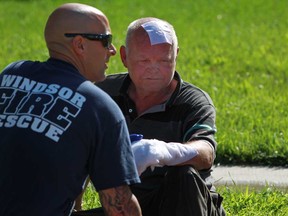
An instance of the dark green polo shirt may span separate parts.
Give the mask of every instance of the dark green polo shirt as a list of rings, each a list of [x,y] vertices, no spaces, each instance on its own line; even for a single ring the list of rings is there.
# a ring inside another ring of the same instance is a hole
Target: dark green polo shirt
[[[168,101],[162,104],[156,105],[138,116],[134,102],[129,97],[127,93],[131,80],[127,73],[116,74],[107,76],[106,80],[98,84],[97,85],[106,92],[114,99],[121,109],[125,117],[130,134],[135,133],[142,134],[145,139],[155,139],[162,140],[166,142],[186,142],[192,140],[196,140],[203,139],[209,142],[216,149],[217,144],[214,138],[214,135],[216,131],[215,122],[215,108],[209,95],[199,88],[189,83],[185,82],[181,79],[179,74],[176,71],[174,77],[178,82],[176,89]],[[152,181],[154,186],[156,182],[161,182],[162,177],[165,173],[165,167],[161,168],[156,168],[153,172],[148,168],[141,176],[142,186],[152,186]],[[201,177],[205,178],[210,176],[210,171],[206,172],[202,172],[202,174],[206,173],[206,175]]]

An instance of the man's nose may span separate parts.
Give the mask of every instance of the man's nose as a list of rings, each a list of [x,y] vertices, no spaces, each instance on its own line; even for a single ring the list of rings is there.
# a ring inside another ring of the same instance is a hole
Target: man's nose
[[[116,55],[117,51],[116,52],[116,48],[112,43],[111,45],[108,49],[111,56],[112,56]]]

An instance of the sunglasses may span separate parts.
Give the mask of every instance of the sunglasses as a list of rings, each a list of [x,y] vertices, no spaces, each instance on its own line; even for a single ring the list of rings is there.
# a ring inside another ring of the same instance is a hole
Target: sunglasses
[[[90,40],[92,40],[101,41],[102,45],[106,48],[109,49],[110,45],[111,47],[112,41],[112,35],[110,34],[100,34],[84,33],[65,33],[64,35],[67,37],[74,37],[79,35]]]

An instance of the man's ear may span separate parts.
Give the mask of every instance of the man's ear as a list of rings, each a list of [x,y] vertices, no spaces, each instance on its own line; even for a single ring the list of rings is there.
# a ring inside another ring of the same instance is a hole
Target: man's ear
[[[126,47],[122,45],[120,48],[120,54],[123,65],[127,68],[127,63],[126,56],[127,58],[126,53]]]
[[[78,54],[81,55],[83,54],[85,46],[85,39],[84,41],[83,37],[79,36],[75,36],[77,37],[74,37],[72,42],[74,51]]]

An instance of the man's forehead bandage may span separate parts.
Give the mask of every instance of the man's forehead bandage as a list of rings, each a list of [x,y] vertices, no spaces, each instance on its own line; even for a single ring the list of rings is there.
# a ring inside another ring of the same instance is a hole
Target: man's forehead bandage
[[[148,34],[150,41],[151,45],[161,44],[164,43],[168,43],[172,45],[173,40],[172,39],[172,34],[171,30],[166,24],[162,22],[151,21],[141,25]]]

